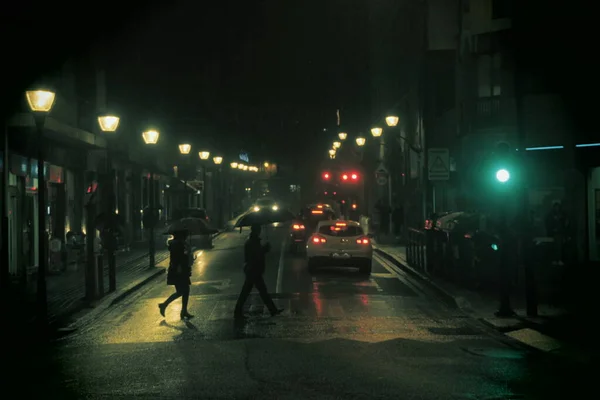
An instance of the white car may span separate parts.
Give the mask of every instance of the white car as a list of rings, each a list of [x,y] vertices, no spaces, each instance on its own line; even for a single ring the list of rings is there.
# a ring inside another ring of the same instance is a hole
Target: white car
[[[318,223],[315,233],[307,240],[306,251],[309,271],[313,271],[319,266],[349,266],[358,267],[361,273],[370,274],[372,269],[372,256],[373,250],[371,240],[364,232],[363,228],[358,222],[342,220],[325,220]]]

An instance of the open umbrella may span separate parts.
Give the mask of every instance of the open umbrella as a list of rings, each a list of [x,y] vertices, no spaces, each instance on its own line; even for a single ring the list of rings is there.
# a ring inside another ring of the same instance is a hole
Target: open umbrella
[[[275,210],[266,209],[262,209],[258,211],[252,211],[245,214],[240,217],[236,223],[235,227],[240,227],[256,225],[263,225],[275,223],[279,223],[291,221],[295,218],[294,214],[288,210],[283,209]]]
[[[187,232],[191,235],[207,235],[214,234],[218,232],[216,229],[209,227],[205,220],[198,218],[183,218],[176,221],[169,225],[165,234],[172,234],[175,232]]]

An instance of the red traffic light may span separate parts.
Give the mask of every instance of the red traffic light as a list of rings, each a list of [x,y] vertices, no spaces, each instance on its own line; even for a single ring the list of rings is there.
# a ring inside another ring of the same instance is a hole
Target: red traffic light
[[[356,173],[352,173],[351,178],[352,180],[356,180],[358,179],[358,175]]]
[[[348,181],[349,176],[348,178],[348,174],[343,174],[342,176],[342,180],[346,181],[347,179]]]
[[[324,172],[322,176],[324,178],[322,179],[329,180],[330,178],[330,173],[328,172]]]

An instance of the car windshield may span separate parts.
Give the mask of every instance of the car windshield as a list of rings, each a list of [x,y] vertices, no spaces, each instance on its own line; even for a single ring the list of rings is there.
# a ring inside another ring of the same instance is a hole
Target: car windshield
[[[359,236],[363,234],[363,230],[360,226],[332,225],[324,225],[319,228],[319,233],[330,236],[345,237],[350,237]]]
[[[260,199],[255,203],[259,206],[268,206],[274,204],[274,201],[270,199]]]

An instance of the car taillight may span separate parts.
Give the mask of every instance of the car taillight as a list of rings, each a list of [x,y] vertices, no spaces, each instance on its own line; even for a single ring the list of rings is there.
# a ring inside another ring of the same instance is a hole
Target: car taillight
[[[365,237],[359,237],[361,238],[357,238],[356,241],[357,244],[365,244],[365,245],[370,243],[370,242],[369,238]]]
[[[294,230],[301,230],[305,229],[305,226],[301,224],[294,224],[293,227]]]
[[[312,242],[316,244],[322,243],[326,243],[328,241],[323,237],[318,235],[314,235],[312,239]]]

